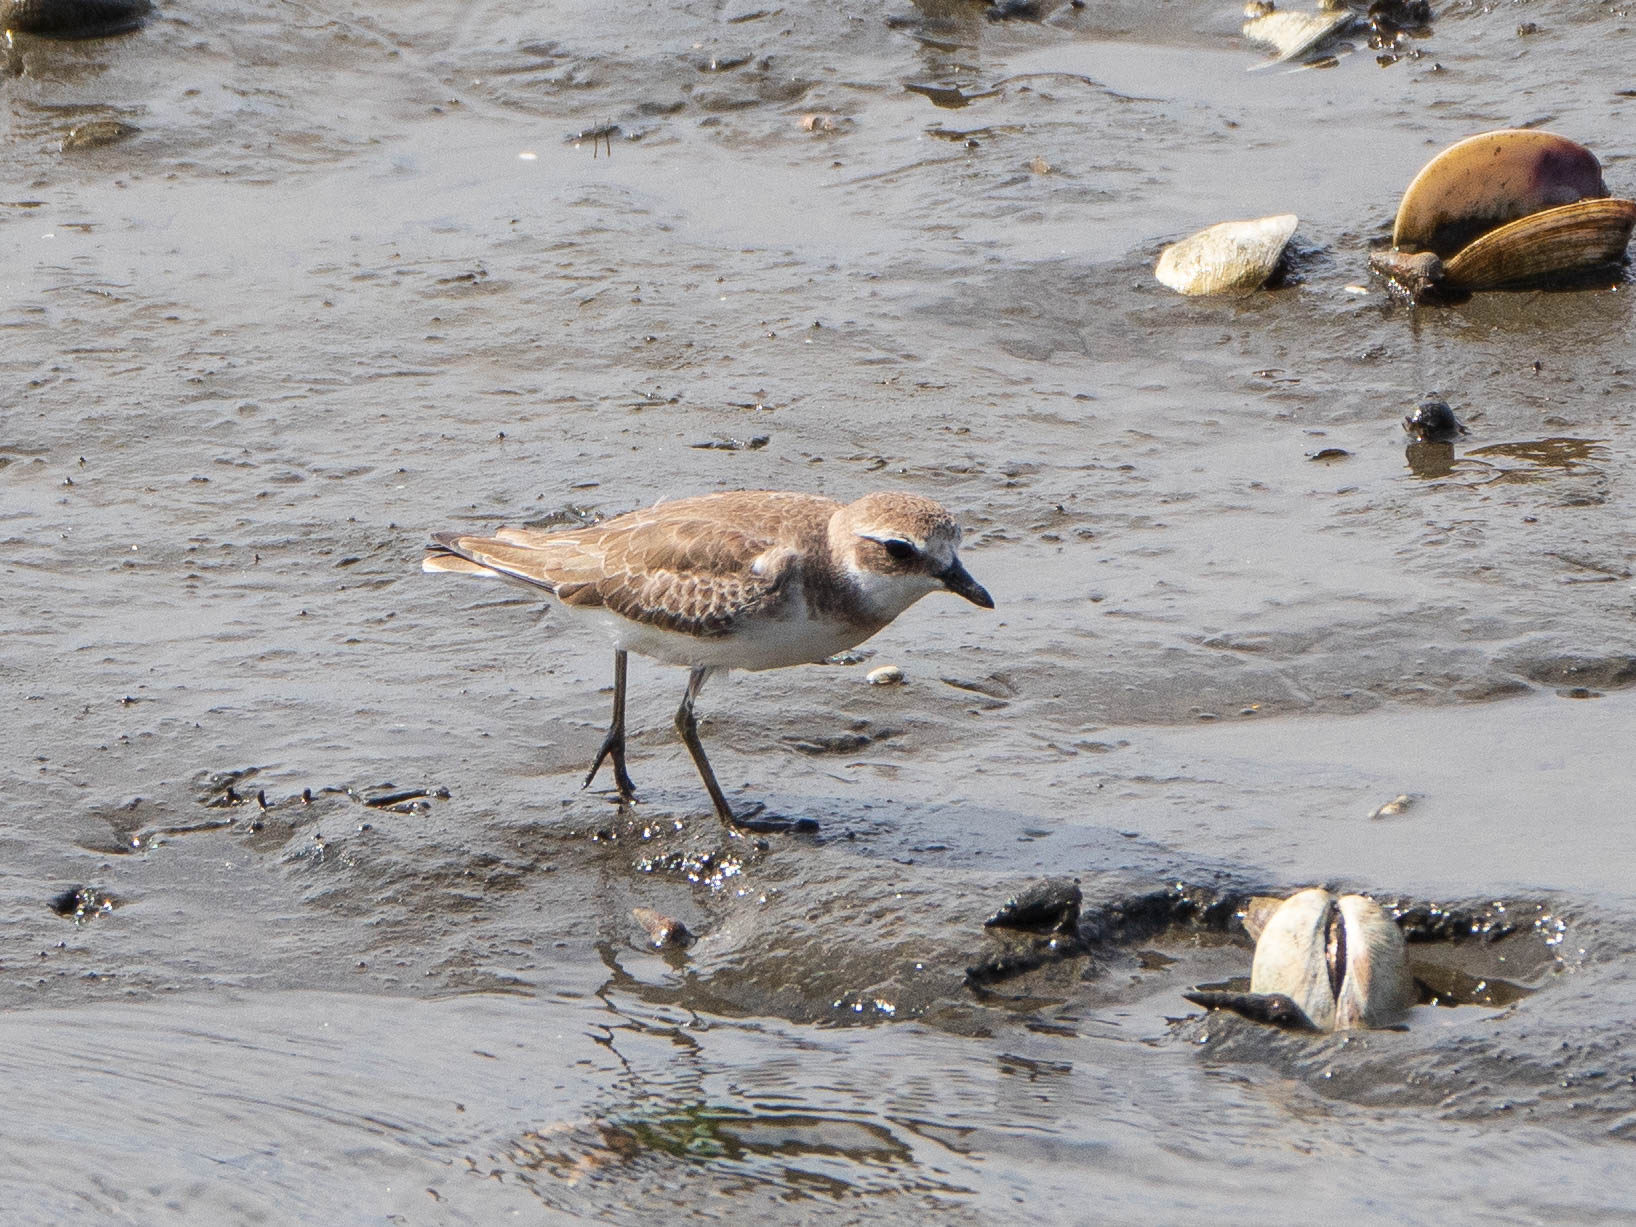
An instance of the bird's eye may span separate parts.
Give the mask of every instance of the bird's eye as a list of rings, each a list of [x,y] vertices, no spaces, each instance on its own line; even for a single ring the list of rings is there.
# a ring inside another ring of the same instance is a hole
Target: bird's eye
[[[901,539],[891,539],[882,543],[891,558],[900,562],[906,562],[916,557],[919,552],[912,543]]]

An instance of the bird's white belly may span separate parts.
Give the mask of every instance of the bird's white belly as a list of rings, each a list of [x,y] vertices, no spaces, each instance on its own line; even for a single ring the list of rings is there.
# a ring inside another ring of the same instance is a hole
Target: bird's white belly
[[[808,618],[804,609],[794,609],[788,617],[773,619],[751,619],[727,636],[697,637],[627,620],[603,609],[583,611],[601,622],[617,647],[672,665],[761,670],[819,661],[854,646],[869,636],[868,630],[853,623]]]

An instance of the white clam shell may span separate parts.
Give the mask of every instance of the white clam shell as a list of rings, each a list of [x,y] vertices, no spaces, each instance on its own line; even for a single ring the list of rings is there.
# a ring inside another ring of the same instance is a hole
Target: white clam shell
[[[1414,1003],[1415,992],[1401,929],[1374,900],[1358,895],[1336,896],[1317,887],[1292,895],[1267,919],[1258,939],[1252,969],[1251,992],[1261,994],[1281,994],[1296,1002],[1320,1031],[1389,1025]],[[1332,970],[1339,973],[1338,989],[1333,982],[1327,929],[1333,907],[1345,932],[1344,961]]]
[[[1276,57],[1271,63],[1281,63],[1297,59],[1317,49],[1349,27],[1355,19],[1348,9],[1336,11],[1312,12],[1276,10],[1247,20],[1242,27],[1243,36],[1252,41],[1272,48]]]
[[[1163,285],[1186,295],[1248,294],[1261,287],[1274,272],[1300,220],[1292,213],[1219,223],[1167,247],[1160,255],[1154,274]]]

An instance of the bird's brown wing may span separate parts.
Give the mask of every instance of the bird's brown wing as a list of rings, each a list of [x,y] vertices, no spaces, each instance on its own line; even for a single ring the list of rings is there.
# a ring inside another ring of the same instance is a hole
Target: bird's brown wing
[[[423,565],[427,569],[498,575],[553,592],[567,605],[584,608],[601,606],[632,621],[702,638],[727,633],[746,614],[773,614],[800,585],[790,583],[800,564],[785,524],[738,526],[711,512],[720,497],[660,505],[582,531],[554,532],[507,528],[490,538],[438,533]]]

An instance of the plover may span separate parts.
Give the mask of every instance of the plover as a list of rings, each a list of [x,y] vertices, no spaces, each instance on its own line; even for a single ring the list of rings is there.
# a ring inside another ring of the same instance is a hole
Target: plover
[[[888,492],[871,494],[849,504],[795,492],[740,491],[709,494],[665,502],[581,530],[547,531],[508,527],[489,538],[450,532],[433,534],[422,569],[511,579],[553,593],[567,610],[601,621],[614,641],[614,691],[611,723],[584,781],[588,787],[605,761],[610,761],[619,797],[628,801],[636,792],[624,761],[627,654],[631,651],[692,670],[674,722],[720,817],[731,829],[810,829],[814,824],[754,820],[754,813],[735,815],[716,780],[698,736],[694,704],[711,675],[735,668],[760,670],[821,661],[867,640],[925,594],[944,588],[984,608],[993,608],[991,595],[969,575],[956,554],[961,528],[941,505],[921,496]]]

